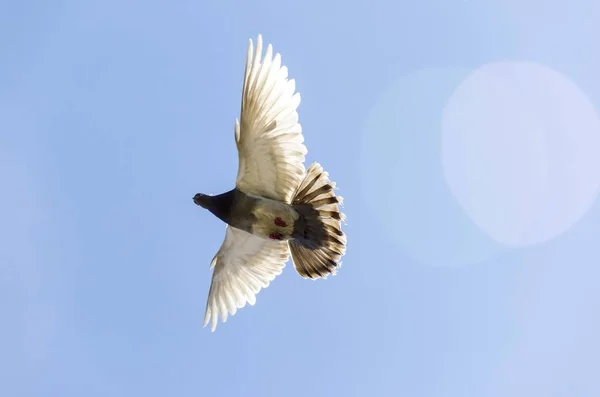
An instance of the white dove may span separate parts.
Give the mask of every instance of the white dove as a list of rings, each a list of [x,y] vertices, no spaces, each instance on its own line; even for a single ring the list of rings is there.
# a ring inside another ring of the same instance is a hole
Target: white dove
[[[270,43],[262,59],[262,38],[259,34],[254,53],[252,40],[249,40],[242,94],[241,114],[235,125],[235,139],[239,156],[239,165],[235,188],[220,195],[196,194],[193,199],[196,204],[207,209],[227,224],[225,239],[212,261],[213,274],[206,307],[204,326],[211,322],[211,331],[215,331],[220,316],[223,323],[248,303],[253,306],[261,288],[266,288],[275,277],[281,273],[291,253],[294,266],[299,276],[312,279],[325,278],[330,274],[335,274],[341,264],[340,260],[346,251],[346,234],[340,229],[345,217],[339,208],[342,204],[342,198],[334,193],[335,183],[329,180],[328,175],[318,163],[313,163],[306,171],[304,165],[306,150],[297,111],[300,101],[300,94],[295,92],[295,81],[288,78],[287,68],[281,65],[280,54],[274,54]]]

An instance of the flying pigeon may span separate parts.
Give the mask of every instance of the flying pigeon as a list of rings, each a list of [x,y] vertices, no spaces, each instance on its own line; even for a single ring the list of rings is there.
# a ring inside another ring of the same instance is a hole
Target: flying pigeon
[[[240,119],[235,122],[235,140],[239,157],[238,171],[235,188],[219,195],[196,194],[193,198],[194,203],[206,209],[227,224],[224,242],[210,263],[213,272],[205,313],[204,326],[211,322],[211,331],[215,331],[219,317],[223,323],[248,303],[254,306],[257,294],[281,273],[290,255],[295,269],[301,277],[311,279],[325,278],[335,273],[346,250],[346,236],[340,227],[346,216],[339,210],[344,200],[334,193],[336,183],[331,181],[319,163],[312,163],[306,171],[304,164],[306,149],[297,111],[300,101],[300,94],[295,92],[295,80],[289,79],[287,67],[282,65],[280,54],[274,54],[270,43],[263,58],[262,36],[258,35],[255,52],[251,38],[248,46],[243,86]]]

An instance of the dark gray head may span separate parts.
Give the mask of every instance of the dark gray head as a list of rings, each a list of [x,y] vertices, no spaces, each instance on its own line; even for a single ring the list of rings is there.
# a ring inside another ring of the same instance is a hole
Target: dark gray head
[[[204,208],[208,208],[209,204],[210,204],[211,200],[210,201],[211,196],[205,194],[199,193],[197,193],[193,198],[194,203]]]
[[[229,222],[234,204],[236,195],[236,188],[227,192],[217,195],[209,195],[200,193],[196,194],[193,198],[194,203],[206,209],[225,222]]]

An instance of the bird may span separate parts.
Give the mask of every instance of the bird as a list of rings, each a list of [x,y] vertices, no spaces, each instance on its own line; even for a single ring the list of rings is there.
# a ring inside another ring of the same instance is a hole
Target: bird
[[[295,79],[288,78],[288,68],[283,64],[279,53],[273,54],[273,46],[269,43],[264,54],[262,37],[259,33],[255,47],[251,38],[248,43],[244,73],[240,117],[235,119],[234,136],[238,154],[238,170],[234,189],[215,195],[196,193],[193,198],[195,204],[209,211],[226,224],[225,238],[209,265],[213,272],[206,305],[203,327],[211,323],[211,332],[215,331],[220,319],[223,324],[240,309],[256,303],[256,295],[281,274],[290,256],[297,274],[306,279],[324,279],[337,273],[346,250],[347,238],[342,226],[346,218],[341,209],[344,199],[335,193],[336,185],[317,161],[305,168],[307,150],[297,110],[301,100],[300,93],[296,91]]]

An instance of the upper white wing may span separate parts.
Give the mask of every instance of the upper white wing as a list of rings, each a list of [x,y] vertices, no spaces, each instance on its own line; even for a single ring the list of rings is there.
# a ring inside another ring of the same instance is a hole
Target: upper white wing
[[[260,238],[241,230],[227,226],[225,239],[211,263],[214,270],[207,303],[204,321],[204,327],[211,321],[211,331],[215,331],[220,316],[223,322],[227,321],[228,314],[233,315],[247,303],[254,305],[257,294],[261,288],[266,288],[273,279],[282,272],[289,257],[289,251],[288,244],[283,241],[269,240]]]
[[[299,184],[305,172],[304,163],[307,151],[298,118],[297,108],[300,103],[300,93],[295,93],[295,80],[288,80],[287,68],[281,65],[281,57],[277,53],[273,58],[273,50],[270,43],[262,60],[262,37],[258,35],[256,50],[253,54],[253,40],[249,41],[242,96],[242,104],[240,121],[236,120],[235,134],[239,157],[239,166],[236,184],[239,189],[245,192],[291,203],[293,192]]]

